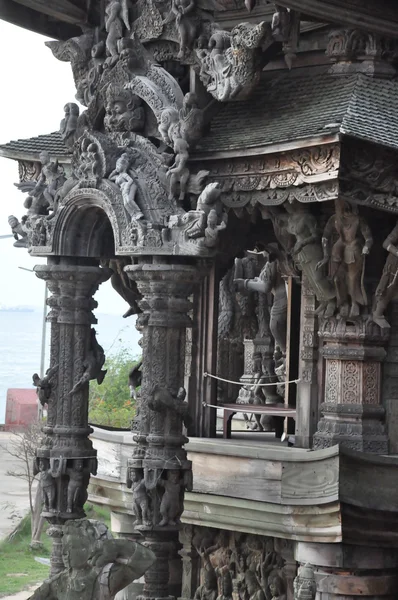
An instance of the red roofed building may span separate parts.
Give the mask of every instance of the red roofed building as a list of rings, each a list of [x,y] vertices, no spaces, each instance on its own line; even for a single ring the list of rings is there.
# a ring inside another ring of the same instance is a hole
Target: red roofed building
[[[38,401],[36,391],[35,389],[11,388],[7,390],[5,429],[7,431],[17,428],[26,427],[37,419],[38,411]]]

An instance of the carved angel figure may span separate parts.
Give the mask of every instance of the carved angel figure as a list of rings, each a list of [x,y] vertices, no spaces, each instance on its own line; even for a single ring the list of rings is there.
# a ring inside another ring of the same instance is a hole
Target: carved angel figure
[[[62,547],[62,555],[66,570],[47,580],[35,591],[29,600],[88,600],[113,600],[118,591],[122,590],[134,580],[142,576],[145,572],[155,561],[155,556],[151,550],[135,542],[125,539],[113,539],[105,525],[99,522],[85,519],[67,521],[63,528]]]
[[[48,403],[51,396],[51,388],[52,390],[51,380],[58,370],[58,365],[55,366],[47,370],[45,377],[40,378],[38,374],[36,373],[32,376],[33,384],[37,389],[37,394],[41,405],[43,406]]]
[[[137,186],[130,174],[128,172],[130,165],[130,158],[127,153],[123,153],[116,163],[116,169],[109,175],[109,179],[115,182],[121,191],[126,212],[130,215],[131,219],[136,221],[143,218],[144,215],[135,201],[135,197],[137,192]]]
[[[32,195],[37,191],[44,194],[43,195],[47,201],[50,209],[54,207],[54,201],[57,190],[62,186],[65,181],[65,177],[62,169],[61,169],[57,160],[55,162],[51,161],[49,153],[46,151],[42,151],[39,156],[42,167],[41,173],[36,185],[32,193]],[[42,188],[43,184],[45,184],[44,190]]]
[[[96,379],[99,385],[102,383],[107,371],[102,369],[105,361],[105,355],[103,349],[97,341],[95,329],[91,328],[90,347],[86,358],[83,363],[84,371],[82,376],[69,393],[69,395],[77,393],[82,389],[84,385],[88,384],[90,380]]]
[[[105,28],[107,33],[106,43],[106,47],[109,58],[110,65],[113,65],[116,61],[118,57],[118,42],[123,36],[123,24],[129,32],[130,28],[128,9],[128,0],[111,0],[106,8]]]

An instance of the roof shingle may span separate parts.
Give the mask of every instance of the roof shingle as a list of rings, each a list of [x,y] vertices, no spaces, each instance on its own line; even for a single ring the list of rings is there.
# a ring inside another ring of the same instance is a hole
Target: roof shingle
[[[11,158],[30,158],[38,161],[40,152],[44,150],[47,150],[52,158],[64,159],[70,157],[70,153],[66,147],[59,131],[43,135],[26,139],[19,139],[0,146],[0,156]]]

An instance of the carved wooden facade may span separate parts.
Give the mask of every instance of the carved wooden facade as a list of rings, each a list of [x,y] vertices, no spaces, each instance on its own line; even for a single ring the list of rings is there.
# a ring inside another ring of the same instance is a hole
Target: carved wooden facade
[[[138,314],[137,327],[142,334],[142,384],[133,437],[118,482],[128,500],[114,500],[130,524],[128,533],[151,549],[157,560],[147,569],[142,597],[161,600],[173,594],[188,600],[257,600],[314,598],[316,591],[328,598],[363,596],[392,598],[397,587],[398,542],[383,521],[397,522],[398,504],[391,483],[398,479],[396,458],[398,413],[395,396],[398,271],[397,224],[398,86],[396,78],[398,10],[385,0],[376,8],[369,3],[286,0],[273,7],[261,0],[150,0],[79,3],[60,0],[45,8],[41,2],[23,2],[20,23],[58,38],[46,44],[58,60],[70,62],[82,113],[74,102],[67,102],[59,132],[0,147],[0,154],[19,161],[20,189],[25,195],[26,214],[8,218],[17,246],[49,261],[35,270],[50,288],[51,358],[47,376],[35,381],[41,402],[48,404],[48,418],[34,468],[40,471],[47,517],[53,537],[52,574],[62,571],[62,527],[82,517],[91,474],[91,494],[102,477],[88,424],[89,380],[103,381],[105,356],[92,328],[95,289],[107,278],[128,304],[127,315]],[[294,449],[277,442],[265,453],[209,442],[206,461],[185,449],[188,438],[216,438],[216,406],[240,402],[259,411],[249,427],[285,436]],[[272,414],[272,409],[293,411],[296,422]],[[365,490],[374,483],[381,487],[380,502]],[[14,20],[13,14],[0,7],[0,16]],[[360,31],[353,16],[361,7]],[[274,522],[257,515],[274,514]]]

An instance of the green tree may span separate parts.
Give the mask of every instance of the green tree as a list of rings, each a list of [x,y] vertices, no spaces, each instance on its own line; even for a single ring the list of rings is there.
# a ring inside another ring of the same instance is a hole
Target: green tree
[[[128,349],[121,348],[118,352],[108,357],[104,367],[108,371],[102,384],[98,385],[96,381],[90,382],[89,409],[89,422],[93,424],[116,427],[128,428],[135,413],[135,402],[130,396],[128,377],[131,369],[138,360]]]

